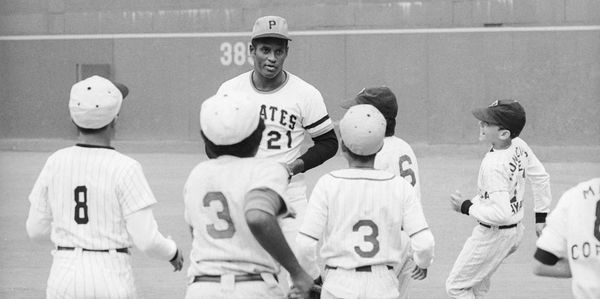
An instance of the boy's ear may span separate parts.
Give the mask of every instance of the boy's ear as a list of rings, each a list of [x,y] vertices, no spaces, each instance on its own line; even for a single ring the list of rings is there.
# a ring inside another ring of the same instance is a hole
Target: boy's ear
[[[500,135],[499,138],[502,140],[506,140],[510,139],[511,132],[507,129],[503,129],[500,131]]]

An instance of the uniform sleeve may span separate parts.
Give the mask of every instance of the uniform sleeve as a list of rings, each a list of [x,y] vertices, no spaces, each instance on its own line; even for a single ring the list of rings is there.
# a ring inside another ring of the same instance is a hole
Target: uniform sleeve
[[[302,112],[303,113],[302,124],[305,129],[311,136],[313,138],[317,137],[333,129],[333,124],[329,116],[321,93],[314,88],[306,100],[304,108]]]
[[[156,203],[156,200],[151,190],[143,172],[141,165],[137,162],[135,162],[123,172],[123,174],[119,179],[118,187],[120,196],[119,197],[120,202],[123,214],[126,217],[132,213],[152,205]]]
[[[407,233],[412,236],[424,230],[428,229],[428,225],[425,218],[420,200],[418,198],[414,189],[407,186],[405,194],[406,194],[405,201],[403,218],[403,222],[402,226]]]
[[[508,173],[503,164],[495,164],[488,167],[483,167],[481,171],[482,183],[479,193],[480,200],[474,200],[468,211],[468,214],[480,221],[493,225],[507,225],[511,224],[512,210],[510,206],[509,180],[506,174]]]
[[[283,205],[280,210],[285,212],[279,215],[283,217],[290,215],[295,216],[295,211],[292,210],[290,205],[289,205],[285,196],[288,183],[288,173],[285,167],[280,163],[270,160],[264,160],[261,164],[256,167],[253,176],[254,179],[251,183],[248,192],[257,191],[264,193],[264,189],[272,191],[274,196],[277,196],[283,200],[284,207]]]
[[[531,185],[534,202],[534,209],[536,213],[548,213],[550,210],[552,198],[551,196],[550,177],[542,164],[530,148],[525,144],[529,162],[527,167],[525,170],[527,179]]]
[[[174,257],[177,250],[175,242],[164,237],[158,230],[158,226],[150,207],[148,207],[135,211],[126,217],[126,221],[127,229],[136,247],[150,257],[162,260],[170,260]]]
[[[299,230],[299,233],[303,234],[313,239],[318,240],[321,238],[327,222],[328,210],[327,186],[331,183],[328,179],[328,174],[319,179],[312,192],[308,203],[303,222]]]
[[[26,229],[30,238],[36,241],[40,241],[48,239],[51,231],[52,213],[48,199],[48,183],[50,179],[51,167],[50,158],[44,166],[37,179],[29,196],[30,208],[26,224]]]
[[[538,239],[536,243],[536,247],[553,254],[559,258],[565,258],[567,255],[567,224],[569,204],[569,199],[573,193],[569,191],[562,196],[554,210],[549,214],[546,226],[542,232],[542,234]]]

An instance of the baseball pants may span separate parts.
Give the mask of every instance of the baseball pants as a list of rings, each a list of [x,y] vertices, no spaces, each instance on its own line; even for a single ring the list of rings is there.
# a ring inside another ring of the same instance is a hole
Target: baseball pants
[[[321,296],[322,299],[332,299],[336,298],[353,299],[394,299],[399,298],[398,287],[398,282],[396,274],[393,270],[388,269],[385,265],[371,266],[372,271],[368,272],[356,271],[353,269],[348,270],[340,268],[334,269],[326,269],[325,274],[324,283],[322,287]]]
[[[504,260],[518,248],[523,235],[524,227],[521,223],[515,227],[506,229],[500,229],[496,227],[488,228],[478,224],[473,230],[472,236],[466,241],[462,250],[457,258],[446,282],[446,290],[448,295],[452,298],[482,298],[489,291],[490,285],[490,278]]]
[[[200,282],[190,283],[188,286],[185,299],[195,299],[199,298],[214,299],[260,299],[264,298],[269,299],[278,299],[285,298],[285,295],[272,274],[262,273],[263,280],[235,282],[235,277],[233,274],[227,275],[222,275],[220,282]]]
[[[410,238],[408,234],[403,230],[399,239],[401,243],[402,250],[401,255],[401,259],[403,262],[397,267],[398,289],[400,299],[405,299],[409,298],[408,295],[409,287],[412,280],[411,276],[412,272],[416,265],[412,257],[413,252],[411,247]]]
[[[80,247],[73,250],[54,250],[52,253],[53,257],[53,261],[47,285],[46,299],[50,299],[59,298],[63,299],[76,298],[106,298],[115,299],[136,298],[136,292],[134,284],[133,272],[130,262],[131,256],[126,253],[119,253],[113,250],[109,252],[95,252],[83,251]]]

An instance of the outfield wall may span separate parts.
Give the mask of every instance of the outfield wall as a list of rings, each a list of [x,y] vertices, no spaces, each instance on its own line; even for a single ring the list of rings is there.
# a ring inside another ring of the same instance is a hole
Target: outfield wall
[[[294,32],[286,68],[314,85],[322,92],[332,118],[338,121],[344,113],[338,104],[344,99],[351,97],[365,86],[385,84],[397,93],[400,104],[397,132],[409,141],[435,144],[476,142],[478,129],[470,110],[499,98],[516,98],[522,102],[528,114],[528,123],[522,135],[532,144],[549,145],[600,145],[600,28],[594,14],[583,9],[567,10],[569,1],[550,1],[555,7],[534,10],[533,19],[524,27],[517,22],[508,27],[466,27],[490,21],[505,24],[518,14],[508,12],[494,20],[500,10],[489,10],[486,18],[474,18],[476,1],[461,1],[471,5],[471,21],[463,26],[454,26],[457,19],[456,1],[437,1],[442,8],[452,2],[452,22],[434,28],[405,25],[393,18],[395,6],[386,11],[383,1],[370,1],[371,23],[381,15],[380,24],[358,27],[355,4],[340,6],[338,18],[348,14],[351,7],[355,17],[349,26],[343,26],[345,20],[333,19],[334,29],[326,29],[324,24],[312,28],[306,19]],[[249,34],[239,20],[255,19],[255,15],[277,13],[288,17],[292,26],[308,9],[277,7],[248,12],[238,19],[230,15],[229,28],[212,27],[203,32],[189,30],[189,23],[180,23],[181,32],[154,29],[159,22],[153,21],[142,30],[126,26],[118,33],[106,25],[93,27],[100,12],[119,10],[113,7],[109,10],[93,7],[97,13],[82,19],[85,9],[73,10],[63,1],[47,1],[54,6],[63,2],[63,7],[45,8],[41,15],[79,16],[80,26],[65,21],[60,32],[52,32],[49,26],[23,26],[28,32],[20,32],[7,24],[7,15],[0,16],[0,79],[0,139],[51,138],[70,139],[76,136],[66,108],[70,86],[77,80],[77,64],[109,64],[112,78],[129,85],[131,92],[122,110],[117,138],[123,140],[170,140],[199,141],[197,117],[201,101],[215,92],[221,82],[251,68],[246,51]],[[22,11],[11,2],[8,18],[13,19]],[[418,18],[414,12],[405,17],[397,11],[397,19],[408,20]],[[312,1],[305,1],[319,12],[324,10]],[[326,10],[336,7],[332,1],[324,1]],[[90,26],[87,31],[77,31],[82,24]],[[512,12],[524,13],[529,10],[513,8]],[[132,25],[129,14],[122,22]],[[205,21],[212,18],[208,15],[196,17]],[[426,17],[422,24],[433,25]],[[504,3],[508,1],[485,1],[489,3]]]

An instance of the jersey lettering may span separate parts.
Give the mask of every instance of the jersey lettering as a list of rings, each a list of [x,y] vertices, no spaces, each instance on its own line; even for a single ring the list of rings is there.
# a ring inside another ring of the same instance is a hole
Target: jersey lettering
[[[74,190],[75,209],[74,214],[74,219],[77,224],[87,224],[89,221],[88,215],[87,196],[87,186],[77,186]]]
[[[411,177],[410,182],[413,187],[415,186],[416,182],[416,177],[414,172],[410,167],[412,164],[411,158],[407,155],[404,155],[399,158],[399,170],[400,176],[406,179],[406,177]],[[406,170],[403,167],[403,165],[406,161],[408,165]]]
[[[271,123],[276,123],[280,125],[284,128],[287,128],[291,130],[294,130],[298,117],[295,115],[290,113],[284,109],[275,106],[271,106],[267,107],[264,103],[261,107],[259,114],[263,120],[273,122]]]
[[[228,205],[227,200],[224,195],[220,192],[208,192],[205,196],[203,200],[204,207],[210,207],[212,202],[216,201],[220,203],[223,210],[215,212],[218,219],[222,220],[221,223],[225,223],[227,226],[223,229],[217,229],[214,223],[207,226],[207,231],[210,236],[215,239],[219,239],[232,238],[235,232],[235,228],[230,214]]]
[[[371,234],[363,236],[364,241],[372,244],[372,249],[369,251],[364,251],[358,246],[354,247],[355,252],[360,256],[366,258],[370,258],[375,256],[379,251],[380,247],[379,242],[377,239],[379,233],[378,226],[371,220],[359,220],[353,227],[353,231],[356,232],[363,226],[367,226],[367,227],[371,228]]]

